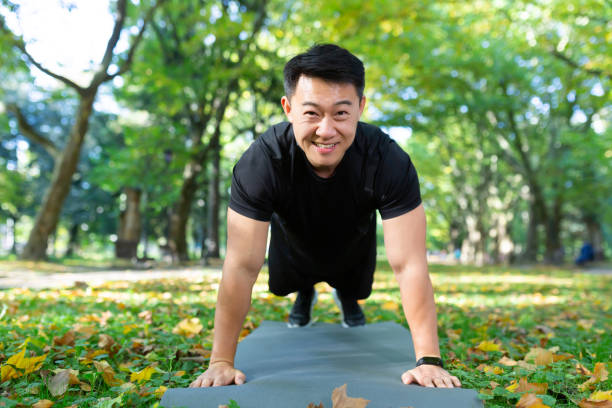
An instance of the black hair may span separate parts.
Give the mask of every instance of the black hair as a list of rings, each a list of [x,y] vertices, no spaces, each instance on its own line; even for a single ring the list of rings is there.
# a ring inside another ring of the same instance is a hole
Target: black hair
[[[301,75],[322,79],[334,83],[349,83],[355,86],[359,99],[362,99],[365,83],[365,73],[364,66],[361,60],[345,49],[333,44],[318,44],[313,46],[305,52],[297,55],[287,62],[284,68],[284,81],[285,95],[289,98],[293,95],[298,81]]]

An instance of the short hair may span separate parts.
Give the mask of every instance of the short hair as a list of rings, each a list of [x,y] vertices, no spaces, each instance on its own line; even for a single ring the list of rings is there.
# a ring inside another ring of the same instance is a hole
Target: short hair
[[[349,83],[355,86],[359,99],[362,99],[365,83],[365,73],[364,66],[361,60],[347,50],[334,44],[316,44],[305,52],[295,56],[287,62],[284,68],[284,81],[285,95],[289,98],[293,95],[299,79],[301,75],[322,79],[334,83]]]

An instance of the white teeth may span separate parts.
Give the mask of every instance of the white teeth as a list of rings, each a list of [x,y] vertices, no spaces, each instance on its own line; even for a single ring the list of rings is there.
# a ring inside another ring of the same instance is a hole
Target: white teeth
[[[331,148],[336,144],[323,144],[315,143],[318,147],[323,148]]]

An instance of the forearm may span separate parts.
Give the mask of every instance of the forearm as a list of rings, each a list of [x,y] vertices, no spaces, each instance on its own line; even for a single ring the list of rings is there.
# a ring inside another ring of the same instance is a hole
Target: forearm
[[[419,263],[405,266],[396,272],[396,276],[400,289],[403,310],[410,328],[417,360],[424,356],[440,356],[439,343],[437,332],[437,317],[432,285],[427,269],[427,263]]]
[[[211,358],[211,363],[218,361],[230,362],[233,366],[239,335],[245,318],[250,307],[253,284],[256,278],[256,273],[246,271],[238,272],[234,266],[232,270],[227,270],[224,266],[224,271],[219,290],[215,314],[214,334],[213,347]]]

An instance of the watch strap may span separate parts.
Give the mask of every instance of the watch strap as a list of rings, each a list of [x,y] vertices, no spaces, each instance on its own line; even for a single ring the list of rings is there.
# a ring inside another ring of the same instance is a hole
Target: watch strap
[[[420,358],[416,363],[417,367],[421,365],[433,365],[438,366],[442,368],[444,368],[443,362],[441,358],[437,357],[434,357],[427,356]]]

